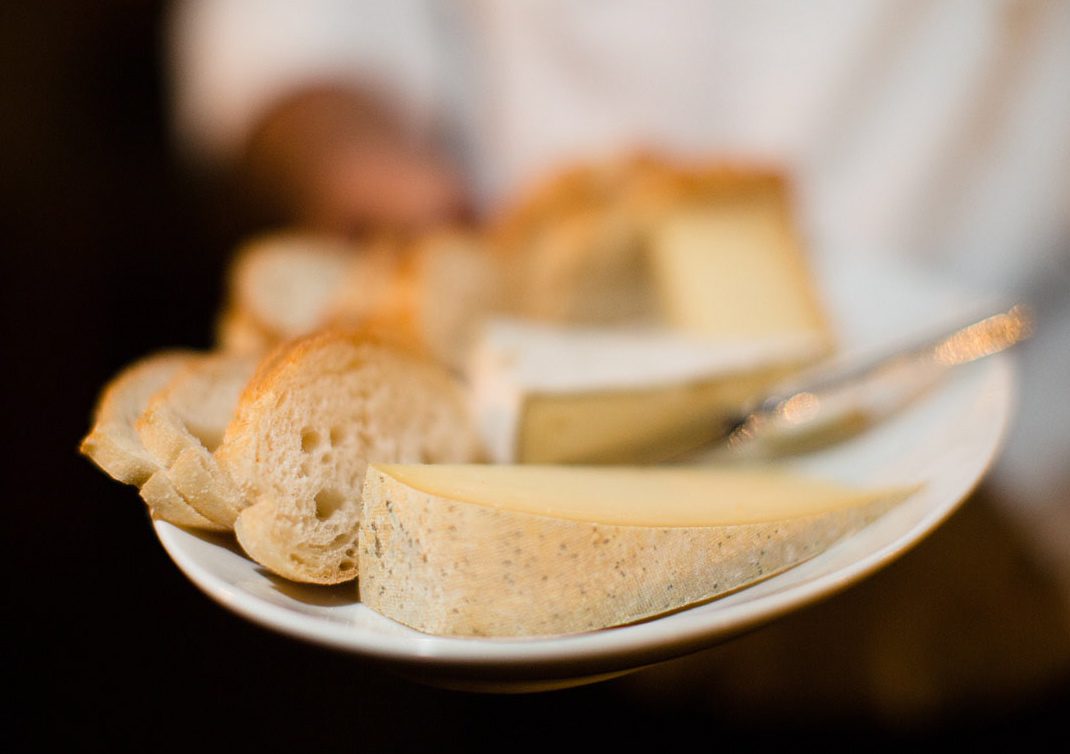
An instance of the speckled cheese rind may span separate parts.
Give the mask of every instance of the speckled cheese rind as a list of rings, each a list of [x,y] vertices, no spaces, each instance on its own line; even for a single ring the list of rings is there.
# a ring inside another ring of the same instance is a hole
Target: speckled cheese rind
[[[361,601],[377,612],[420,631],[436,635],[512,637],[548,635],[588,631],[638,621],[721,595],[775,574],[819,554],[838,539],[865,526],[905,497],[907,492],[884,495],[856,507],[769,523],[700,527],[664,527],[608,525],[499,509],[443,498],[407,486],[372,466],[365,480],[363,521],[358,548]]]

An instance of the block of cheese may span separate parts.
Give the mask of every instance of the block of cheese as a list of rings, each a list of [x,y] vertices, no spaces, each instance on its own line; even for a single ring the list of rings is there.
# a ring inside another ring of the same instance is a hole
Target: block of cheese
[[[664,156],[638,154],[577,165],[536,184],[492,226],[491,234],[519,272],[522,283],[514,293],[521,314],[541,321],[591,325],[634,323],[666,323],[705,335],[760,337],[799,332],[820,335],[831,345],[832,338],[807,261],[801,228],[793,215],[793,188],[783,171],[773,166],[722,160],[681,162]]]
[[[650,232],[649,261],[668,320],[676,327],[709,336],[742,336],[759,337],[799,333],[821,337],[831,347],[832,334],[807,263],[797,227],[792,220],[786,183],[775,175],[756,173],[748,177],[740,175],[682,191],[683,196],[668,205]]]
[[[500,463],[620,463],[659,460],[695,447],[714,436],[727,414],[821,353],[821,339],[809,335],[715,340],[696,338],[664,330],[561,327],[499,318],[488,323],[469,367],[473,413],[492,459]]]
[[[717,469],[710,467],[597,467],[474,465],[371,465],[366,476],[358,554],[361,600],[372,609],[418,630],[439,635],[517,637],[581,632],[634,622],[714,598],[773,575],[817,555],[839,539],[863,527],[911,494],[911,488],[865,490],[802,477],[784,470]]]

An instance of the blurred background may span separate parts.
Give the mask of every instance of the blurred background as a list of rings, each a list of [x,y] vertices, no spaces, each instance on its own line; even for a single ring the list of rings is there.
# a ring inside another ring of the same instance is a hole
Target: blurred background
[[[643,23],[653,9],[637,2],[620,11],[600,2],[571,22],[563,4],[547,3],[505,12],[469,2],[423,14],[418,2],[387,13],[375,4],[312,3],[56,2],[0,9],[2,195],[7,471],[14,525],[7,525],[13,637],[5,645],[18,693],[15,721],[3,734],[24,750],[53,741],[96,750],[126,741],[152,749],[183,749],[213,741],[268,748],[326,746],[364,750],[499,750],[516,745],[714,743],[754,749],[782,741],[986,743],[1066,738],[1061,721],[1070,700],[1070,417],[1067,412],[1070,276],[1070,5],[1062,2],[822,3],[793,14],[775,4],[682,4],[664,24]],[[210,347],[227,261],[241,238],[286,219],[354,233],[379,222],[413,226],[480,215],[554,161],[631,146],[637,139],[687,156],[712,150],[787,163],[801,178],[803,209],[819,252],[901,256],[950,281],[1027,298],[1038,310],[1038,336],[1020,351],[1020,414],[1003,458],[988,481],[945,526],[900,561],[851,590],[708,652],[595,686],[537,695],[499,697],[438,690],[395,677],[367,661],[298,643],[248,624],[203,597],[168,561],[134,492],[109,480],[76,452],[100,385],[133,359],[165,346]],[[393,194],[355,207],[330,197],[364,197],[398,174],[409,176]],[[357,177],[303,171],[308,165],[351,164]],[[326,144],[353,158],[324,157],[307,144]],[[304,127],[329,136],[314,142],[295,137]],[[700,57],[675,60],[686,40]],[[327,62],[359,70],[339,79]],[[649,67],[627,51],[644,48]]]

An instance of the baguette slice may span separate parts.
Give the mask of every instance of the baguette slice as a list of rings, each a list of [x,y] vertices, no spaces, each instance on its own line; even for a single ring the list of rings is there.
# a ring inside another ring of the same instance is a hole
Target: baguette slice
[[[145,448],[135,429],[135,423],[153,396],[167,384],[181,370],[200,357],[195,351],[170,350],[148,356],[127,367],[108,383],[102,392],[95,409],[93,426],[80,445],[80,451],[114,479],[137,487],[153,518],[165,520],[180,526],[214,529],[221,528],[192,508],[175,488],[168,474],[155,455]]]
[[[221,469],[212,454],[221,442],[227,426],[233,417],[240,394],[251,377],[258,362],[258,357],[247,355],[213,354],[195,359],[179,370],[169,383],[152,397],[135,425],[139,437],[147,450],[164,466],[175,489],[190,505],[208,520],[226,529],[232,528],[238,513],[246,504],[237,487]]]
[[[501,258],[477,235],[459,230],[436,232],[396,252],[397,263],[389,271],[391,282],[385,294],[369,299],[369,288],[375,289],[375,275],[363,270],[360,280],[346,288],[351,292],[339,306],[338,322],[392,332],[391,337],[403,340],[414,348],[425,352],[440,363],[458,372],[465,366],[481,325],[490,317],[506,310],[509,305],[509,282]],[[374,262],[374,257],[364,264],[369,268]]]
[[[650,278],[642,227],[634,216],[615,203],[600,208],[580,208],[567,212],[534,234],[524,256],[519,262],[526,284],[521,293],[525,315],[541,321],[584,324],[639,323],[649,324],[656,321],[659,314],[658,303]]]
[[[197,357],[195,351],[173,350],[154,354],[143,358],[125,368],[108,383],[101,393],[94,411],[93,426],[80,445],[80,452],[88,457],[110,476],[120,482],[140,486],[160,467],[159,462],[143,445],[133,426],[154,394],[165,386],[181,368]]]
[[[186,498],[177,490],[168,471],[163,468],[152,474],[139,489],[139,494],[147,506],[153,519],[163,520],[179,526],[214,531],[225,531],[229,528],[208,519],[187,502]]]
[[[296,581],[326,584],[345,582],[357,576],[356,546],[364,476],[368,461],[452,462],[473,460],[479,456],[479,445],[465,408],[461,391],[450,375],[437,365],[362,332],[337,329],[318,333],[281,346],[259,369],[242,396],[235,416],[215,457],[251,504],[238,515],[235,527],[236,538],[251,558],[277,574]]]
[[[365,605],[416,630],[442,635],[515,637],[583,632],[634,622],[710,599],[779,573],[822,552],[842,537],[860,529],[909,496],[916,488],[857,489],[781,470],[761,469],[587,467],[479,465],[375,465],[367,471],[359,551],[360,597]]]
[[[240,248],[228,273],[228,299],[223,309],[217,328],[221,348],[228,351],[253,352],[272,347],[280,341],[303,335],[325,325],[335,297],[350,275],[350,268],[357,256],[356,248],[341,239],[293,232],[281,232],[255,237]]]
[[[422,350],[456,371],[463,367],[479,325],[488,315],[500,313],[511,299],[503,261],[477,233],[446,228],[411,242],[387,237],[369,242],[358,252],[345,246],[325,246],[323,240],[298,236],[273,236],[248,244],[239,255],[231,273],[231,298],[221,315],[216,328],[223,350],[239,353],[261,353],[283,341],[329,327],[343,327],[392,331],[391,340],[405,340],[412,348]]]

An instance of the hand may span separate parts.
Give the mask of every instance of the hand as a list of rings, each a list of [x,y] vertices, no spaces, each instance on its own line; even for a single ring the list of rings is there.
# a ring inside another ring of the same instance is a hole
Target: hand
[[[245,172],[252,190],[276,209],[283,219],[321,230],[352,233],[375,229],[410,231],[458,219],[466,214],[467,202],[462,180],[444,156],[408,135],[401,119],[380,101],[360,92],[337,88],[324,88],[298,93],[267,113],[250,139],[245,159]]]

